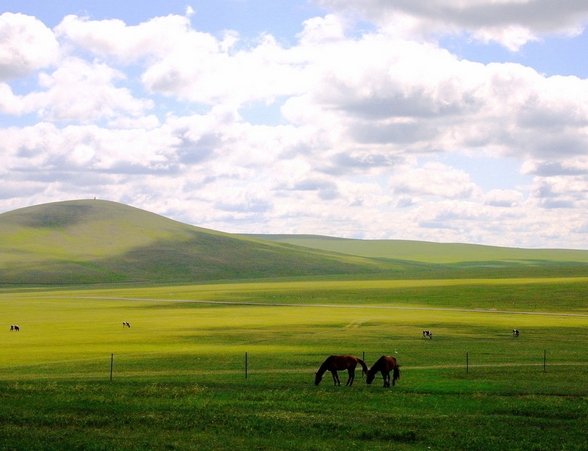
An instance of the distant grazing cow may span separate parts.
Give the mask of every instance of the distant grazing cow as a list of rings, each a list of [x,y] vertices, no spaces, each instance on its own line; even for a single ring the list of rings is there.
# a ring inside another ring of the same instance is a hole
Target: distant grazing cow
[[[512,332],[513,337],[519,337],[520,332],[519,331],[518,329],[513,329]]]
[[[123,328],[126,327],[130,328],[131,326],[129,322],[124,321],[122,322]]]
[[[18,325],[11,325],[10,328],[11,331],[20,331],[20,329]]]
[[[431,339],[433,338],[433,334],[432,331],[428,330],[423,330],[422,334],[423,338],[427,338]]]

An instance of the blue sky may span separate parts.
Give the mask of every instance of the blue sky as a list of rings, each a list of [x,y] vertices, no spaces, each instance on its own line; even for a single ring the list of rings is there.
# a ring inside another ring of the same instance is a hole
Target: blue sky
[[[496,43],[485,44],[474,41],[465,41],[451,37],[441,40],[441,44],[461,58],[484,63],[497,62],[512,62],[531,67],[540,72],[549,76],[558,75],[569,75],[584,78],[588,78],[588,55],[585,51],[588,47],[588,37],[585,32],[577,36],[556,36],[546,37],[539,41],[528,43],[518,51],[512,51]]]
[[[465,5],[459,0],[338,0],[98,1],[0,1],[0,212],[47,202],[96,197],[125,203],[191,224],[234,233],[306,233],[370,239],[408,239],[524,247],[588,248],[588,32],[588,5],[584,1],[526,0],[473,0]]]
[[[215,1],[199,0],[190,1],[178,0],[169,0],[165,2],[146,1],[142,2],[134,1],[97,0],[93,1],[83,0],[61,0],[53,4],[42,0],[27,0],[26,2],[8,1],[0,2],[3,11],[18,12],[37,17],[50,27],[58,25],[65,15],[73,14],[87,16],[94,20],[121,19],[128,25],[138,25],[155,17],[173,14],[184,15],[188,6],[195,11],[191,22],[196,29],[214,34],[218,34],[227,29],[237,30],[246,36],[255,37],[264,32],[292,39],[301,29],[301,25],[304,20],[315,15],[324,14],[325,10],[309,3],[284,0],[260,0],[256,1],[240,0],[219,0]]]

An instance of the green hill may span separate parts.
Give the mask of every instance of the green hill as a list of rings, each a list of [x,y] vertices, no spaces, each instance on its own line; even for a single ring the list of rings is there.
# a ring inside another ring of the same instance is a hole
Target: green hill
[[[0,214],[0,284],[139,282],[165,282],[344,274],[370,274],[392,269],[392,265],[361,257],[342,255],[219,232],[183,224],[146,211],[113,202],[98,200],[81,200],[44,204]]]
[[[461,244],[446,244],[390,240],[372,241],[301,235],[235,235],[187,225],[143,210],[113,202],[98,200],[78,200],[39,205],[0,214],[0,284],[57,284],[135,282],[200,282],[204,281],[295,277],[414,278],[514,277],[522,275],[521,268],[530,276],[561,275],[585,275],[588,270],[588,251],[515,249]]]
[[[561,263],[572,264],[588,264],[588,251],[584,250],[550,249],[534,249],[512,248],[470,244],[448,243],[439,243],[404,240],[368,240],[350,239],[313,235],[269,235],[245,235],[247,236],[274,242],[295,245],[313,249],[371,258],[400,260],[434,264],[472,266],[478,264],[482,266],[515,264],[520,265],[549,265]]]

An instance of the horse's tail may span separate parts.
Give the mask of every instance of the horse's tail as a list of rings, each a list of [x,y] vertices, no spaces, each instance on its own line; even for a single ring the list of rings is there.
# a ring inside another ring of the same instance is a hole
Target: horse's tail
[[[397,365],[396,365],[393,370],[393,380],[396,380],[400,378],[400,367]]]
[[[358,358],[357,359],[357,360],[360,364],[361,365],[364,372],[366,374],[368,373],[368,369],[367,365],[362,359]]]

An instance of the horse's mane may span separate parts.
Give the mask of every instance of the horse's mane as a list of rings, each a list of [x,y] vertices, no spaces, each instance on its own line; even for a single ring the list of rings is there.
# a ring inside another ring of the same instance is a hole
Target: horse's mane
[[[316,374],[320,376],[322,376],[328,369],[331,361],[333,360],[334,356],[330,356],[322,363],[318,370]]]

